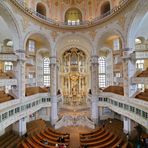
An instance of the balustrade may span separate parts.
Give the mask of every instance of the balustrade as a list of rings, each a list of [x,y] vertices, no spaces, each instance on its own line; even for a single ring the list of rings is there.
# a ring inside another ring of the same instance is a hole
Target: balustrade
[[[84,27],[88,27],[88,26],[102,22],[103,20],[112,16],[116,14],[123,8],[129,3],[127,2],[131,2],[133,0],[121,0],[120,4],[119,5],[119,6],[114,7],[114,8],[106,13],[91,20],[82,21],[78,23],[72,24],[70,24],[66,22],[62,22],[48,18],[45,16],[37,12],[30,8],[28,8],[27,4],[24,2],[20,0],[11,0],[12,2],[20,8],[26,13],[37,19],[44,21],[44,22],[49,24],[52,25],[63,27],[77,27],[81,26]]]

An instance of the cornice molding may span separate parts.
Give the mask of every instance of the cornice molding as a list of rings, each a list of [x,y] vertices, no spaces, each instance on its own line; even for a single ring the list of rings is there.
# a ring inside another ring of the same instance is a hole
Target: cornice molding
[[[99,16],[95,18],[90,21],[84,21],[79,24],[81,25],[74,25],[76,26],[70,25],[65,24],[65,22],[59,22],[46,17],[39,14],[35,11],[32,9],[27,7],[26,4],[21,1],[17,0],[10,0],[11,4],[12,3],[26,14],[39,22],[42,23],[51,27],[64,29],[71,30],[80,29],[84,29],[96,26],[103,23],[108,21],[109,20],[114,16],[118,14],[127,7],[130,3],[134,1],[135,0],[122,0],[122,1],[119,6],[115,7],[111,10],[105,14],[101,16]]]

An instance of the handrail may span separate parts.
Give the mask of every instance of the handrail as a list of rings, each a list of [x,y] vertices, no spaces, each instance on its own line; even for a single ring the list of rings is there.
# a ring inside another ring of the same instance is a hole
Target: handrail
[[[38,20],[43,22],[49,25],[53,25],[57,27],[69,27],[71,28],[76,27],[74,28],[81,27],[87,27],[98,24],[99,23],[100,23],[108,18],[111,17],[116,14],[119,13],[119,12],[124,6],[128,4],[128,2],[133,1],[131,0],[122,0],[119,4],[119,6],[114,7],[114,8],[106,13],[95,18],[91,20],[87,20],[79,22],[80,23],[73,24],[69,24],[66,22],[57,21],[50,18],[48,18],[45,16],[37,12],[31,8],[28,8],[27,4],[24,2],[20,0],[11,0],[12,4],[13,3],[21,9],[26,13],[33,17],[33,18],[38,19]]]

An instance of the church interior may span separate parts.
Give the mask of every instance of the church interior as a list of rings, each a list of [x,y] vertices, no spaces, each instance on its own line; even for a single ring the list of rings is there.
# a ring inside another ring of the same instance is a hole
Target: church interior
[[[0,147],[3,148],[108,148],[148,148],[148,29],[148,0],[0,0]]]

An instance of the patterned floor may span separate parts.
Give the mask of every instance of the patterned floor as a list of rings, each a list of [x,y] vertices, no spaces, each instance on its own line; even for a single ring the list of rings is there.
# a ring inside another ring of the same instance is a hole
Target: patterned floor
[[[87,127],[81,127],[83,126],[79,127],[81,126],[76,127],[73,126],[69,127],[64,127],[58,130],[62,132],[70,133],[70,148],[79,148],[80,143],[79,140],[79,133],[86,133],[92,131],[92,129],[90,129]]]
[[[63,127],[60,129],[58,130],[62,132],[70,133],[70,148],[79,148],[79,143],[80,145],[79,138],[79,133],[86,133],[91,131],[93,130],[87,127],[81,126],[70,126],[68,127]],[[89,107],[85,106],[75,106],[77,107],[71,106],[63,106],[60,110],[59,116],[63,116],[64,114],[71,115],[85,115],[89,117],[90,117],[90,111]]]

